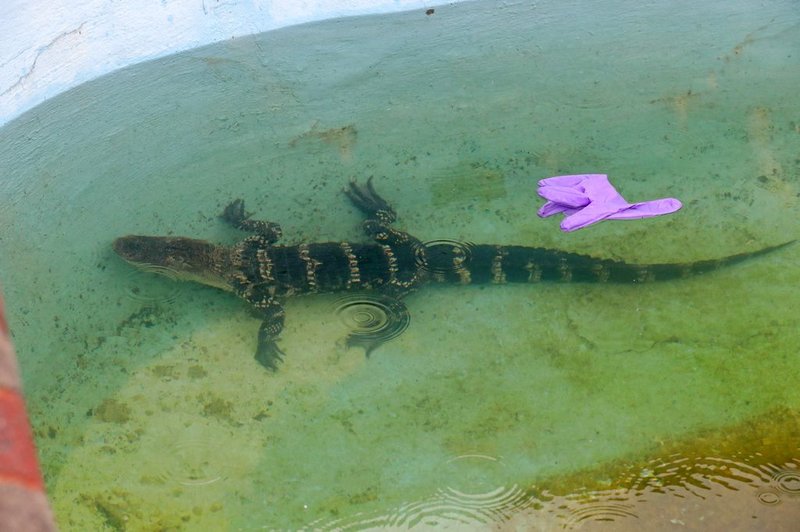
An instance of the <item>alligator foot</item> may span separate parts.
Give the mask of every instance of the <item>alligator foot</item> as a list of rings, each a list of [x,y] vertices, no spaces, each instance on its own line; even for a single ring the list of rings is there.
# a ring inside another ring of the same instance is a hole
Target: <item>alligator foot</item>
[[[361,185],[354,181],[350,182],[348,187],[344,191],[353,204],[366,215],[367,219],[363,222],[362,226],[367,236],[381,244],[402,244],[408,240],[408,235],[391,227],[392,223],[396,220],[396,214],[393,208],[377,193],[372,185],[372,178],[368,178],[366,185]]]
[[[236,199],[228,205],[220,216],[224,221],[241,230],[254,233],[263,236],[268,243],[274,243],[281,237],[282,231],[280,225],[276,223],[266,221],[250,219],[248,214],[244,211],[244,201],[241,199]]]
[[[369,220],[374,220],[382,225],[387,226],[396,220],[396,214],[392,207],[382,198],[376,192],[372,184],[372,177],[367,180],[366,185],[360,185],[354,181],[350,182],[348,187],[343,191],[355,206],[364,213]]]
[[[258,343],[255,358],[262,366],[271,371],[276,371],[279,363],[283,361],[284,353],[278,346],[276,341],[283,328],[285,315],[283,307],[278,301],[272,298],[267,298],[255,305],[257,309],[261,311],[264,319],[259,329],[258,338]]]
[[[276,341],[271,338],[264,338],[260,328],[259,335],[259,340],[257,350],[255,356],[256,361],[266,369],[273,372],[277,371],[279,363],[282,362],[285,354],[277,345]]]

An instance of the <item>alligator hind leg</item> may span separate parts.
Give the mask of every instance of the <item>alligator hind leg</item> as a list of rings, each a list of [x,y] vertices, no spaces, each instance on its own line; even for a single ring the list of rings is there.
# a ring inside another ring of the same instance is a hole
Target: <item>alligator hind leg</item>
[[[274,243],[281,237],[282,231],[279,224],[271,222],[251,219],[244,209],[244,201],[241,199],[236,199],[228,205],[220,216],[223,220],[240,230],[255,233],[264,237],[270,243]]]

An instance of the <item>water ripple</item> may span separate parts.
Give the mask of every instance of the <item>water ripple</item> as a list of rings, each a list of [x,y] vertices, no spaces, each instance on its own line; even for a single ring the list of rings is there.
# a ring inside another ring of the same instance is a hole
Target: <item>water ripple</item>
[[[563,528],[567,529],[578,528],[586,521],[598,521],[613,522],[621,519],[634,518],[639,518],[633,510],[634,505],[610,501],[604,497],[598,500],[580,501],[578,507],[569,510],[568,516],[564,519]]]
[[[436,276],[462,275],[471,261],[475,244],[464,241],[441,239],[424,242],[417,246],[414,251],[416,264],[419,268]]]
[[[335,303],[335,313],[346,328],[349,334],[347,341],[348,346],[361,346],[367,350],[367,354],[377,346],[398,336],[407,329],[410,323],[410,316],[407,309],[403,303],[391,297],[371,294],[353,294],[337,299]]]
[[[787,494],[794,495],[800,495],[800,472],[795,470],[788,470],[777,473],[773,478],[773,481],[776,485],[777,489]]]
[[[387,525],[396,527],[407,528],[419,526],[443,526],[447,524],[455,526],[478,526],[506,519],[528,504],[529,496],[516,484],[506,485],[502,480],[509,475],[505,464],[500,458],[481,454],[466,454],[450,458],[440,466],[438,473],[443,480],[443,484],[430,499],[398,508],[388,520]]]
[[[765,464],[760,456],[713,457],[678,453],[653,459],[643,466],[632,467],[627,474],[608,481],[610,488],[596,490],[580,489],[567,495],[555,495],[534,486],[522,487],[508,481],[513,474],[501,458],[475,453],[453,457],[443,462],[435,473],[441,480],[441,487],[427,499],[398,505],[388,513],[363,514],[326,523],[325,528],[340,530],[379,529],[483,529],[503,523],[535,523],[553,529],[571,530],[580,529],[592,522],[613,522],[640,519],[638,513],[652,504],[662,504],[652,496],[685,498],[690,495],[703,499],[723,496],[725,491],[750,491],[759,505],[776,506],[788,501],[797,501],[800,496],[800,464],[793,462],[781,465]]]
[[[181,283],[176,282],[178,278],[176,272],[168,268],[149,265],[139,268],[131,269],[125,278],[124,287],[127,296],[136,301],[149,304],[168,303],[175,301],[181,289]],[[174,282],[161,282],[153,274],[164,277]]]
[[[768,490],[760,492],[757,496],[758,501],[763,504],[769,506],[773,506],[777,505],[781,503],[781,499],[779,494],[773,491]]]
[[[174,482],[187,486],[193,486],[197,487],[211,485],[225,478],[225,464],[222,456],[224,452],[222,445],[210,438],[199,436],[191,438],[187,438],[167,444],[163,451],[163,460],[165,465],[159,476],[164,480]]]

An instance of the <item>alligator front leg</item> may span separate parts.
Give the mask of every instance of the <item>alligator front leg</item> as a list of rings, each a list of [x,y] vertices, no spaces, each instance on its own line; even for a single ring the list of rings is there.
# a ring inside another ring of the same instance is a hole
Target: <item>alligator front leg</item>
[[[282,304],[273,297],[269,297],[254,305],[256,309],[262,314],[263,318],[258,334],[258,343],[255,358],[262,366],[271,371],[276,371],[279,363],[283,360],[284,354],[277,344],[277,339],[283,329],[285,313]]]
[[[220,216],[223,220],[240,230],[255,233],[264,237],[269,244],[275,243],[281,237],[282,231],[280,225],[276,223],[260,220],[255,220],[251,219],[244,209],[244,201],[241,199],[236,199],[228,205]]]

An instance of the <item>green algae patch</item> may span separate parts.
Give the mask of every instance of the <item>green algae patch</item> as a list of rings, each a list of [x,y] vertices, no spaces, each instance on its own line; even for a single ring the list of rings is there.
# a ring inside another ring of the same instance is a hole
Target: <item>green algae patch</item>
[[[123,403],[113,398],[105,400],[94,409],[93,415],[101,421],[111,423],[117,423],[119,424],[128,422],[131,418],[131,408],[125,403]]]
[[[186,508],[176,513],[169,511],[156,511],[150,510],[146,513],[142,510],[147,507],[136,496],[122,489],[114,489],[109,492],[94,494],[82,494],[77,498],[78,505],[96,517],[93,521],[93,529],[109,529],[115,531],[139,530],[172,531],[189,530],[198,526],[198,520],[205,521],[203,517],[206,512],[210,514],[218,510],[211,506],[207,507],[196,506],[190,509]],[[79,529],[76,523],[65,520],[65,524],[72,528]]]
[[[204,415],[210,417],[215,417],[222,420],[233,421],[234,405],[229,401],[210,393],[202,393],[197,396],[198,403],[202,405],[202,410]]]

